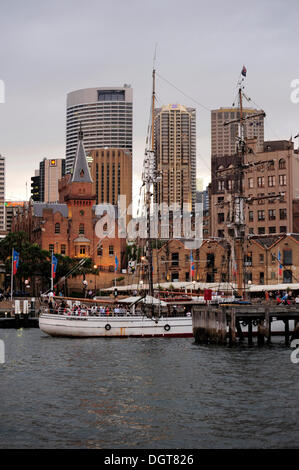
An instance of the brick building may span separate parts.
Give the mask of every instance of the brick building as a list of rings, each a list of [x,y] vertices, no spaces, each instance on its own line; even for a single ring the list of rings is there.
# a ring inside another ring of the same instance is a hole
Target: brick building
[[[228,282],[235,283],[237,273],[231,274],[229,266],[229,247],[227,241],[223,240],[204,240],[200,248],[193,251],[194,276],[190,277],[191,269],[191,249],[186,249],[184,243],[180,240],[171,240],[166,243],[158,250],[153,250],[154,283],[177,282],[186,282],[194,280],[203,283],[223,283]],[[261,285],[290,284],[299,283],[299,234],[279,234],[271,236],[250,236],[244,247],[244,259],[243,266],[245,279],[247,284]]]
[[[254,198],[254,200],[245,204],[245,220],[247,234],[257,235],[287,233],[294,232],[293,221],[293,200],[299,196],[297,183],[299,176],[299,155],[294,149],[294,142],[284,141],[270,141],[264,142],[264,152],[258,152],[257,139],[247,139],[247,152],[245,156],[245,163],[265,162],[263,164],[249,167],[244,173],[243,184],[244,194],[247,199]],[[240,163],[240,155],[230,155],[212,158],[211,208],[211,237],[226,237],[230,235],[231,203],[238,184],[238,173],[237,168]],[[270,197],[281,194],[281,197]]]
[[[126,246],[126,238],[119,238],[116,212],[115,231],[111,229],[108,215],[99,211],[95,203],[96,198],[83,144],[83,136],[81,132],[72,174],[65,175],[59,182],[59,203],[40,203],[31,201],[18,210],[17,214],[13,221],[12,228],[13,233],[22,230],[28,233],[30,241],[37,244],[43,249],[74,258],[91,258],[93,264],[98,266],[101,278],[106,273],[109,279],[113,279],[115,275],[115,255],[118,260],[118,268],[116,274],[121,272]]]

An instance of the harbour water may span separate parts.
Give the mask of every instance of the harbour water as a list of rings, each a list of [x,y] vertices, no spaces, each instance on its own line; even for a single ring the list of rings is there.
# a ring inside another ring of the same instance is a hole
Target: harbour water
[[[30,448],[167,449],[262,448],[299,448],[298,406],[299,386],[299,364],[293,364],[290,359],[292,349],[284,347],[283,338],[275,338],[272,346],[259,347],[237,346],[233,348],[218,346],[200,346],[195,344],[192,338],[115,339],[111,338],[73,339],[48,337],[38,329],[0,330],[0,338],[5,342],[5,363],[0,365],[0,393],[1,397],[0,448]]]

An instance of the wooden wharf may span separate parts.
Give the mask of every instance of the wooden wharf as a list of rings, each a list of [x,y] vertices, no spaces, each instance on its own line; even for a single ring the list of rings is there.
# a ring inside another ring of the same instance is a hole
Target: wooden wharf
[[[232,345],[244,341],[246,336],[249,345],[253,345],[253,337],[257,336],[257,344],[260,346],[271,343],[271,338],[274,333],[271,327],[274,320],[281,320],[284,325],[284,329],[283,333],[285,340],[285,344],[289,345],[291,339],[299,338],[299,305],[275,305],[264,303],[265,304],[245,305],[232,304],[208,305],[192,305],[192,313],[193,333],[196,343],[209,344],[227,344]],[[294,328],[291,333],[289,321],[294,319]],[[246,334],[242,331],[242,326],[247,328]],[[253,330],[254,325],[257,327],[255,333]]]

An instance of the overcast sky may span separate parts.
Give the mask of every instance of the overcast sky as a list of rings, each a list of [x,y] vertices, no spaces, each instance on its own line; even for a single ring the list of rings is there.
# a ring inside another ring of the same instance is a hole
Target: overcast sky
[[[203,177],[206,185],[210,179],[210,109],[232,105],[236,91],[236,85],[243,63],[247,67],[246,92],[266,112],[265,135],[266,139],[288,139],[299,132],[299,104],[291,103],[291,80],[299,79],[299,0],[264,0],[245,2],[236,1],[168,0],[80,0],[1,0],[0,30],[1,44],[0,77],[6,84],[6,102],[0,105],[0,153],[6,157],[7,167],[6,199],[23,199],[30,194],[30,179],[42,158],[65,158],[65,134],[66,94],[73,90],[88,87],[117,86],[130,83],[133,89],[134,117],[133,163],[134,167],[134,196],[138,193],[150,107],[151,75],[155,45],[157,43],[156,71],[193,99],[187,97],[157,77],[157,93],[159,104],[178,103],[197,108],[197,177]]]

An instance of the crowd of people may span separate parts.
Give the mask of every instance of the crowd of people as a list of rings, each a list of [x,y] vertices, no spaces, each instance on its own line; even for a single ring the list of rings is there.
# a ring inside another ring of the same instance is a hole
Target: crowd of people
[[[120,305],[113,305],[109,306],[105,305],[87,305],[83,303],[77,304],[71,306],[64,300],[60,301],[56,301],[52,296],[48,301],[48,309],[49,313],[64,315],[77,316],[122,316],[131,315],[131,312],[126,308]]]

